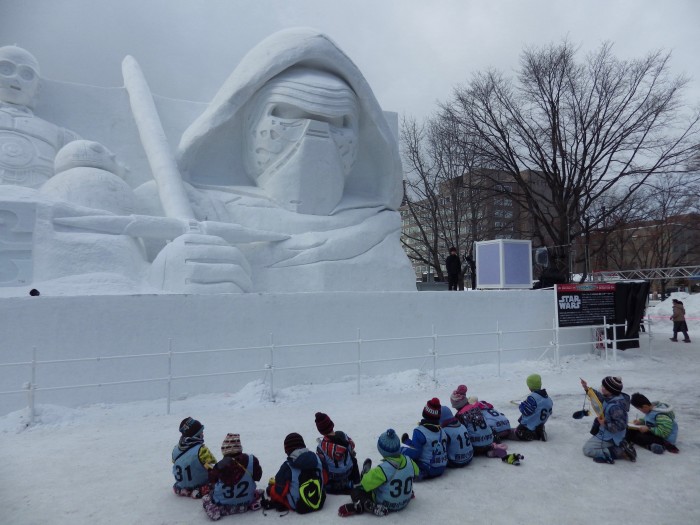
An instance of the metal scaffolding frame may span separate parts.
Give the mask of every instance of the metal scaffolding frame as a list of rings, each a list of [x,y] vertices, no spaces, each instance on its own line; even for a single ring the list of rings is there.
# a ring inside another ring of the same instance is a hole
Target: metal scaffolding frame
[[[681,267],[663,268],[641,269],[631,270],[601,271],[592,273],[592,277],[593,281],[607,281],[619,279],[667,280],[683,278],[700,280],[700,266],[685,266]]]

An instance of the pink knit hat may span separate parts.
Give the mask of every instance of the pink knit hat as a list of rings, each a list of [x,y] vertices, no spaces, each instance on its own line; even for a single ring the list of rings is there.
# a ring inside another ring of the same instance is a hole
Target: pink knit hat
[[[454,390],[450,398],[451,404],[453,408],[458,409],[464,407],[467,403],[467,398],[466,394],[468,389],[466,385],[459,385],[456,390]]]

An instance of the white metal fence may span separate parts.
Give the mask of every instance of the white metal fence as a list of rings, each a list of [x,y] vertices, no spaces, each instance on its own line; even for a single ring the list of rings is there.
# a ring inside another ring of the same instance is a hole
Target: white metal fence
[[[432,333],[418,336],[372,339],[363,339],[359,328],[357,338],[350,340],[287,344],[276,344],[274,334],[270,333],[268,345],[260,346],[173,351],[173,341],[169,339],[168,352],[67,359],[38,359],[37,347],[33,347],[30,361],[0,363],[0,372],[28,368],[27,380],[20,389],[0,391],[0,396],[26,394],[30,425],[34,422],[38,395],[65,390],[100,388],[118,385],[133,385],[143,383],[160,383],[164,385],[167,413],[170,414],[173,384],[185,380],[204,380],[216,377],[243,376],[252,381],[262,375],[265,382],[268,386],[271,399],[275,399],[275,377],[280,374],[298,371],[327,368],[354,367],[356,371],[356,392],[360,393],[363,374],[370,376],[378,364],[402,361],[423,360],[420,369],[426,368],[425,362],[431,363],[433,381],[437,381],[437,371],[440,367],[440,360],[457,357],[466,358],[461,364],[471,365],[469,356],[493,354],[499,377],[504,354],[512,352],[538,351],[537,361],[550,355],[555,366],[559,366],[562,351],[576,347],[588,348],[606,359],[617,360],[618,343],[622,341],[615,338],[617,330],[612,329],[613,339],[607,339],[607,329],[623,325],[605,324],[595,327],[588,326],[559,328],[554,321],[551,329],[503,331],[496,322],[495,330],[480,332],[437,334],[433,325]],[[67,384],[56,386],[43,386],[37,382],[37,371],[43,367],[58,364],[73,366],[83,363],[113,362],[146,359],[164,359],[167,372],[164,376],[104,382]],[[185,375],[173,373],[175,363],[187,356],[236,353],[244,351],[266,353],[267,362],[262,367],[240,370],[218,371]],[[277,366],[275,362],[281,351],[313,347],[331,348],[339,345],[354,346],[356,350],[355,357],[344,361],[320,362],[309,364]],[[363,348],[368,345],[411,340],[428,342],[428,347],[424,354],[404,356],[382,356],[375,353],[372,358],[363,358]],[[495,347],[473,351],[442,351],[440,342],[455,338],[462,338],[465,344],[477,337],[491,339]],[[504,348],[503,339],[506,335],[530,334],[551,334],[551,339],[543,345]],[[574,330],[588,330],[590,337],[582,342],[562,343],[562,334]],[[647,337],[650,356],[652,351],[651,320],[645,319],[647,330],[641,333]]]

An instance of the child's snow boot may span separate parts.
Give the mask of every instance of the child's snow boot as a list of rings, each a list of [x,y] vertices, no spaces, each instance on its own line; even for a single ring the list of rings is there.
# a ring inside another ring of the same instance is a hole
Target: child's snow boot
[[[547,440],[547,433],[546,433],[544,424],[539,426],[536,429],[536,434],[539,440],[546,442]]]
[[[358,501],[348,503],[340,506],[338,510],[339,516],[344,517],[350,516],[358,514],[363,514],[365,510],[363,507],[362,502],[358,500]]]
[[[626,440],[623,440],[620,444],[620,448],[622,449],[624,457],[632,462],[636,462],[637,454],[633,444]]]
[[[492,449],[487,452],[486,456],[490,458],[504,458],[507,454],[507,444],[493,444]]]
[[[209,495],[207,495],[202,498],[203,507],[208,517],[213,521],[217,521],[221,518],[221,514],[219,506],[214,503]]]
[[[593,457],[593,461],[597,463],[606,464],[613,464],[616,462],[610,454],[606,452],[601,456]]]
[[[655,443],[654,443],[650,445],[650,449],[653,453],[658,454],[663,454],[664,452],[664,448],[661,444]]]
[[[679,453],[679,450],[675,445],[668,442],[665,442],[663,446],[664,447],[666,451],[676,454]]]

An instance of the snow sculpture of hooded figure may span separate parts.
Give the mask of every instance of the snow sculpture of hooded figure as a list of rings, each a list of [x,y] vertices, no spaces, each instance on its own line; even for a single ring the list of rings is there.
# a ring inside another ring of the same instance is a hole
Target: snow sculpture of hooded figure
[[[402,198],[402,173],[396,140],[368,84],[353,62],[326,36],[310,29],[291,29],[272,35],[251,51],[240,63],[206,110],[184,133],[178,150],[178,164],[197,220],[219,221],[289,236],[283,241],[252,243],[236,247],[236,252],[215,261],[201,252],[222,243],[218,237],[198,235],[195,241],[148,246],[152,254],[158,251],[151,278],[167,289],[178,289],[183,273],[173,269],[195,259],[212,263],[198,265],[203,273],[213,271],[206,266],[217,265],[218,279],[235,283],[241,291],[296,292],[300,291],[415,290],[415,277],[400,243],[400,216],[397,210]],[[136,189],[142,211],[152,215],[163,215],[154,181]],[[213,282],[211,278],[199,280],[190,268],[188,282]],[[191,286],[183,291],[198,291]]]

